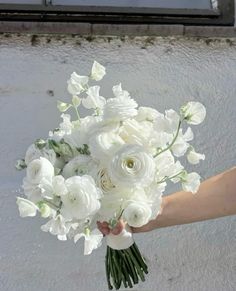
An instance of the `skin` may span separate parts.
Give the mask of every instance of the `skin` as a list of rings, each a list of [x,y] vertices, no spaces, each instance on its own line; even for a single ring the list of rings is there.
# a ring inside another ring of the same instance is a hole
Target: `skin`
[[[147,232],[159,228],[185,224],[217,218],[225,216],[236,215],[236,167],[231,169],[210,178],[202,182],[197,193],[193,194],[190,192],[186,192],[182,191],[163,197],[161,213],[153,220],[141,227],[132,229],[133,233]],[[119,230],[114,230],[109,229],[108,225],[105,226],[98,224],[98,227],[103,234],[107,236],[112,230],[114,234],[119,234],[123,228],[122,223],[118,224]]]

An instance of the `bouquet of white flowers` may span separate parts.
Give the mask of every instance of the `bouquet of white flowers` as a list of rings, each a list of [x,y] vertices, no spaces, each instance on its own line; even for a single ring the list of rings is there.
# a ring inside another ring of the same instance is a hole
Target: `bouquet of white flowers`
[[[168,110],[163,114],[152,108],[146,107],[140,107],[127,91],[122,89],[121,84],[112,87],[114,97],[106,99],[100,95],[100,86],[95,85],[89,86],[90,82],[100,81],[106,73],[105,68],[95,61],[93,65],[89,76],[82,76],[74,72],[68,81],[68,90],[72,97],[71,103],[58,101],[58,109],[63,112],[61,116],[63,120],[59,127],[49,132],[48,138],[36,140],[26,151],[25,158],[17,161],[17,169],[26,169],[26,176],[23,181],[23,187],[26,198],[16,197],[21,217],[34,216],[39,212],[43,218],[49,219],[47,223],[41,226],[42,230],[57,236],[58,240],[66,240],[73,237],[75,243],[84,236],[84,254],[88,255],[102,244],[103,235],[97,227],[97,221],[108,226],[112,231],[121,220],[125,226],[119,234],[111,231],[105,238],[107,243],[107,252],[105,262],[108,287],[119,289],[122,283],[126,287],[131,287],[140,280],[145,281],[144,273],[148,272],[147,266],[134,241],[129,227],[141,227],[157,216],[161,210],[162,195],[168,182],[181,183],[184,190],[194,193],[199,189],[200,177],[196,172],[188,173],[177,159],[186,154],[189,162],[195,164],[204,159],[205,155],[197,153],[189,142],[193,140],[193,133],[190,127],[182,128],[183,124],[198,125],[204,120],[206,113],[204,106],[197,102],[190,102],[182,106],[179,113],[173,110]],[[87,109],[92,110],[92,114],[81,118],[78,109],[81,104]],[[76,119],[72,121],[70,115],[63,113],[70,109],[75,109]]]

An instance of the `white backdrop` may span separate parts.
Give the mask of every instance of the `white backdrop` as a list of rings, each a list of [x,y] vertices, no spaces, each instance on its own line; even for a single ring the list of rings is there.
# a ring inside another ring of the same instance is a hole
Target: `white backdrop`
[[[43,223],[43,219],[20,219],[15,202],[24,173],[14,171],[14,164],[17,158],[23,157],[27,146],[37,137],[46,137],[49,130],[57,126],[60,121],[60,115],[56,108],[56,99],[69,100],[69,95],[66,91],[66,81],[73,70],[83,74],[88,73],[94,59],[106,66],[108,74],[102,83],[103,87],[101,92],[103,96],[111,96],[111,86],[120,82],[140,104],[152,106],[161,111],[171,108],[177,109],[187,100],[198,100],[207,107],[207,117],[203,125],[194,128],[197,150],[206,154],[206,161],[195,168],[205,178],[236,165],[236,84],[236,41],[231,39],[151,38],[108,38],[99,37],[95,39],[65,36],[52,36],[10,35],[0,35],[0,189],[0,290],[22,291],[63,290],[75,291],[106,290],[104,263],[105,245],[90,256],[83,257],[81,243],[61,242],[51,235],[41,232],[39,228]],[[148,262],[150,271],[145,284],[141,284],[132,290],[159,291],[209,291],[236,290],[236,216],[205,222],[157,230],[145,235],[139,234],[135,238]],[[167,195],[177,189],[169,188]]]

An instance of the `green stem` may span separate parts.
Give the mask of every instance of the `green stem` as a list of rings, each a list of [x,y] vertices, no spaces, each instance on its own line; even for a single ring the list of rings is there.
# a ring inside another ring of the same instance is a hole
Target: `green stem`
[[[109,290],[112,290],[113,288],[110,282],[110,268],[109,263],[108,248],[107,250],[105,261],[106,273],[106,276]]]
[[[168,180],[174,179],[175,178],[181,174],[182,174],[183,171],[182,171],[178,173],[177,174],[170,177],[165,177],[161,180],[156,183],[159,184],[166,182]]]
[[[131,251],[131,249],[127,249],[127,253],[128,252],[130,257],[135,265],[135,269],[136,268],[139,275],[142,281],[145,281],[145,279],[142,269],[141,269],[139,264],[136,259],[133,255]]]
[[[80,120],[80,116],[78,110],[76,106],[73,106],[76,112],[76,113],[78,120],[79,122]]]
[[[180,119],[179,122],[176,133],[172,141],[167,147],[163,149],[159,152],[157,153],[153,156],[154,158],[166,151],[170,149],[172,147],[176,140],[178,136],[180,129],[180,127],[182,122]]]
[[[146,274],[148,273],[148,269],[147,266],[144,261],[139,251],[136,247],[137,246],[133,245],[131,247],[131,251],[132,251],[134,256],[138,262],[140,266]]]

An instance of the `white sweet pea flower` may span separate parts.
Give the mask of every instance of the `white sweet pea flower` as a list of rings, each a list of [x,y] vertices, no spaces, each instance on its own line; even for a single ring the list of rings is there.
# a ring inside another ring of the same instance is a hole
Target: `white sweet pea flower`
[[[103,97],[99,95],[100,86],[91,86],[93,87],[89,87],[89,88],[86,92],[88,96],[87,97],[82,99],[82,103],[85,108],[89,109],[93,108],[94,109],[102,109],[104,106],[106,102],[106,99]]]
[[[172,134],[176,132],[180,119],[178,113],[171,109],[165,111],[165,116],[162,114],[160,114],[155,118],[154,123],[154,129],[158,132],[164,132],[170,134]]]
[[[79,75],[75,72],[74,71],[71,75],[71,77],[67,82],[68,86],[67,88],[69,93],[73,95],[77,95],[84,91],[89,79],[87,76],[81,76]]]
[[[198,173],[194,172],[191,173],[183,175],[182,179],[182,187],[184,191],[189,192],[196,193],[198,191],[200,184],[200,178],[201,178]]]
[[[130,97],[128,92],[121,89],[121,85],[118,85],[119,89],[116,88],[114,91],[114,86],[113,89],[113,93],[115,90],[115,95],[118,97],[108,99],[106,104],[104,106],[103,112],[104,116],[104,120],[120,121],[124,120],[128,118],[131,118],[137,115],[137,109],[136,109],[138,105],[135,100],[134,100]]]
[[[114,185],[117,185],[125,187],[136,187],[140,186],[142,187],[147,186],[153,181],[155,169],[155,163],[151,155],[144,150],[143,147],[136,145],[124,145],[114,156],[111,161],[108,167],[108,172]]]
[[[156,110],[150,107],[139,107],[138,109],[138,113],[136,117],[135,115],[135,119],[140,122],[145,121],[153,122],[156,118],[162,115],[161,113],[160,113]]]
[[[204,106],[204,105],[199,102],[188,102],[186,105],[182,106],[181,111],[181,113],[186,121],[190,124],[197,125],[201,123],[202,123],[205,118],[206,114],[206,110]]]
[[[99,160],[102,164],[109,162],[108,161],[114,154],[116,152],[123,146],[125,142],[123,140],[119,135],[113,132],[102,132],[92,136],[89,140],[89,147],[91,154],[91,155],[95,160]]]
[[[56,211],[50,207],[48,206],[49,205],[43,202],[39,202],[38,205],[39,205],[39,209],[41,214],[41,217],[46,218],[50,217],[56,214]]]
[[[71,225],[70,224],[68,225],[67,226],[66,221],[64,218],[61,214],[59,214],[55,216],[44,225],[41,226],[41,230],[45,232],[49,232],[54,235],[57,235],[57,238],[60,240],[66,240],[66,236],[69,231]]]
[[[112,90],[115,97],[118,98],[123,97],[121,98],[129,97],[130,95],[128,91],[122,89],[121,84],[120,82],[119,84],[112,87]]]
[[[205,156],[206,155],[202,154],[195,152],[196,151],[192,148],[188,153],[187,158],[189,163],[194,164],[194,165],[199,163],[201,159],[202,160],[205,160]]]
[[[173,153],[176,157],[180,157],[184,155],[189,147],[189,143],[187,143],[187,141],[191,141],[193,138],[193,133],[190,127],[189,126],[187,130],[183,135],[182,129],[180,129],[178,136],[176,140],[172,146],[171,149]]]
[[[35,203],[36,203],[42,199],[42,195],[41,190],[39,187],[39,184],[32,183],[26,176],[23,180],[23,184],[22,187],[24,191],[24,193],[29,200]]]
[[[100,81],[104,76],[106,74],[106,70],[105,67],[100,64],[96,61],[94,61],[91,72],[91,78],[96,81]]]
[[[26,171],[27,175],[27,179],[32,183],[40,183],[40,181],[44,178],[49,180],[50,181],[51,181],[53,176],[54,176],[54,168],[50,161],[45,158],[41,157],[38,159],[36,159],[32,161],[29,163]]]
[[[84,237],[84,255],[88,255],[91,254],[94,249],[96,249],[101,246],[101,243],[103,238],[103,234],[97,229],[95,229],[92,231],[91,232],[87,229],[84,233],[75,234],[74,239],[75,244],[80,238]]]
[[[81,176],[87,174],[88,174],[93,170],[95,170],[96,166],[96,165],[90,156],[84,155],[78,155],[67,163],[63,169],[62,174],[66,179],[73,176]]]
[[[35,144],[31,144],[28,148],[26,152],[25,159],[26,166],[27,165],[32,161],[41,157],[47,158],[53,165],[56,163],[56,156],[55,152],[51,149],[43,148],[44,149],[39,149]]]
[[[63,114],[65,113],[61,114],[61,117],[63,120],[64,121],[59,124],[59,128],[55,131],[54,132],[50,131],[49,133],[49,137],[54,140],[56,141],[60,141],[61,139],[67,137],[65,136],[70,136],[74,127],[73,123],[71,121],[71,116],[68,114]]]
[[[65,183],[68,191],[66,195],[61,196],[62,203],[63,201],[61,212],[63,216],[69,219],[84,219],[89,216],[94,214],[100,209],[100,204],[99,200],[101,196],[101,192],[95,185],[95,183],[92,177],[87,175],[81,176],[75,176],[67,179]]]
[[[39,208],[34,203],[29,200],[19,197],[17,197],[17,202],[16,202],[18,206],[20,215],[22,217],[32,217],[36,215]]]
[[[127,222],[130,226],[136,227],[140,227],[146,224],[150,219],[152,215],[152,211],[150,205],[149,206],[146,202],[138,201],[136,202],[132,202],[125,208],[122,216]]]

